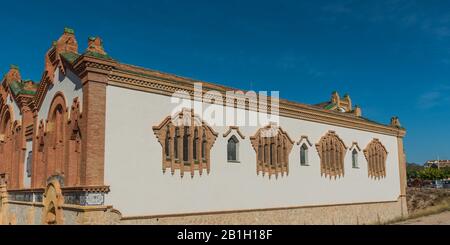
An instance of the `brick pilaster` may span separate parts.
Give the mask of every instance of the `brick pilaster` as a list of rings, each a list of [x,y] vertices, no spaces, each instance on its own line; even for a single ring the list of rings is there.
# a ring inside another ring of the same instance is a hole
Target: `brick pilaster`
[[[106,102],[106,76],[95,76],[93,80],[91,76],[87,76],[83,82],[83,119],[81,127],[82,135],[83,139],[82,144],[81,171],[81,185],[104,185],[104,165],[105,143],[105,124]]]

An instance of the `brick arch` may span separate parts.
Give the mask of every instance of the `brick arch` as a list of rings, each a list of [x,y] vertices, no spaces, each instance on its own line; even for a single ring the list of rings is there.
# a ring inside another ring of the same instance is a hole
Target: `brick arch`
[[[14,122],[14,111],[12,106],[10,105],[5,105],[1,108],[0,113],[0,135],[7,133],[6,128],[7,130],[7,126],[6,123],[10,122],[9,127],[9,131],[11,131],[12,130],[11,125],[12,127],[12,122]],[[0,139],[1,141],[1,137]]]
[[[46,176],[50,176],[56,174],[63,174],[65,166],[65,158],[66,138],[67,120],[68,116],[66,98],[62,92],[57,92],[52,100],[49,110],[47,119],[46,132],[46,159],[47,169]]]
[[[12,137],[14,117],[12,106],[8,105],[4,105],[1,110],[0,119],[0,172],[10,174],[11,172],[11,166],[13,146],[13,137]],[[8,182],[8,187],[10,187],[9,184]]]
[[[66,97],[65,97],[63,92],[57,92],[54,96],[50,105],[49,111],[48,112],[47,119],[48,121],[54,117],[54,113],[57,108],[60,107],[64,109],[64,113],[67,113],[67,108]]]

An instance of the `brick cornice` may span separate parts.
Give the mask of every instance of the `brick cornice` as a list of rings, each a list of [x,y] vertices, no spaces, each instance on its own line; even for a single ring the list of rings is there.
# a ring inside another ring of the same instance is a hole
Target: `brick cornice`
[[[117,65],[117,62],[113,60],[100,59],[96,58],[90,56],[82,55],[75,61],[73,65],[73,69],[82,81],[83,85],[87,82],[92,82],[107,83],[107,77]]]
[[[72,68],[85,84],[86,81],[93,82],[107,83],[108,85],[163,95],[168,96],[172,96],[175,91],[183,91],[189,93],[192,97],[194,94],[194,83],[202,83],[204,96],[207,92],[212,90],[219,91],[224,96],[227,91],[245,91],[234,88],[186,78],[121,63],[114,60],[98,58],[86,55],[81,55],[73,64]],[[279,110],[280,116],[337,126],[400,137],[404,137],[407,131],[403,128],[381,124],[358,117],[352,114],[348,114],[327,110],[310,105],[290,101],[283,99],[279,99]],[[255,111],[259,111],[258,107],[254,105],[250,105],[247,101],[238,102],[234,107]],[[262,108],[267,108],[267,111],[272,111],[270,97],[269,96],[267,104]]]

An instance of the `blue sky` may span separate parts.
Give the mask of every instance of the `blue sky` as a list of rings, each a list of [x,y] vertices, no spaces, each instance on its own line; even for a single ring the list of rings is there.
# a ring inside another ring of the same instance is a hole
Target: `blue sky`
[[[408,161],[420,163],[433,158],[450,158],[450,1],[414,0],[282,1],[197,1],[193,0],[123,1],[17,1],[2,2],[0,46],[0,71],[3,75],[11,64],[19,65],[23,77],[37,80],[41,77],[44,65],[44,55],[53,40],[57,39],[65,26],[74,27],[81,51],[85,49],[88,36],[97,35],[103,38],[106,51],[119,61],[202,80],[214,82],[244,89],[265,90],[279,90],[282,98],[310,104],[314,104],[328,100],[332,91],[350,94],[354,103],[361,106],[365,117],[387,124],[392,116],[397,115],[408,131],[405,141]]]

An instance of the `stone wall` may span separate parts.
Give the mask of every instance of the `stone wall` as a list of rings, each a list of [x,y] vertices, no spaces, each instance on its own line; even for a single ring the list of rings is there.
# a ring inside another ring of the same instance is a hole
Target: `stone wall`
[[[121,224],[132,224],[177,225],[247,225],[293,225],[302,224],[313,225],[326,224],[330,225],[375,224],[382,224],[406,214],[406,201],[402,197],[398,201],[394,202],[371,203],[328,206],[307,207],[260,211],[246,211],[230,213],[222,213],[198,215],[192,215],[165,217],[126,217],[121,220]]]
[[[362,224],[381,224],[400,217],[406,214],[406,201],[401,197],[398,201],[392,202],[369,203],[342,205],[292,208],[265,210],[242,211],[223,213],[197,214],[159,217],[155,216],[143,217],[126,217],[122,218],[120,212],[114,209],[110,206],[84,207],[73,205],[63,205],[61,209],[63,214],[63,224],[68,225],[75,225],[79,224],[88,225],[99,225],[103,224],[110,225],[118,224],[129,225],[219,225],[240,225],[244,224],[253,225],[294,225],[299,224],[316,225],[320,224],[339,225]],[[43,205],[39,203],[13,202],[8,202],[2,206],[1,213],[1,224],[8,225],[38,225],[43,224]]]
[[[43,207],[41,206],[43,205],[34,205],[36,204],[31,205],[19,203],[15,203],[9,203],[8,206],[8,224],[27,225],[34,225],[41,224]]]

